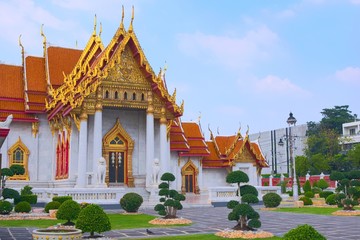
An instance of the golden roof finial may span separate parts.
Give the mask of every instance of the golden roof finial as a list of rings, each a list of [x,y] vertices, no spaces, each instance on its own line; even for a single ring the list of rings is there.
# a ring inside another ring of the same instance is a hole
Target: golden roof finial
[[[120,27],[122,29],[124,29],[124,23],[123,25],[124,17],[124,7],[122,4],[122,15]]]
[[[96,29],[97,21],[97,17],[95,13],[94,22],[94,27],[93,36],[97,35],[96,34]]]
[[[201,112],[199,110],[198,123],[199,124],[200,124],[201,116]]]
[[[43,48],[44,52],[43,53],[45,59],[46,56],[46,37],[43,31],[43,28],[44,24],[42,24],[41,27],[41,35],[43,38]]]
[[[246,134],[247,136],[249,132],[249,125],[247,125],[247,129]]]
[[[100,39],[102,32],[102,23],[100,22],[99,36]]]
[[[22,60],[22,64],[24,67],[24,48],[21,42],[21,36],[22,36],[20,33],[19,37],[19,41],[18,39],[19,45],[21,48]]]
[[[134,13],[134,6],[132,6],[132,14],[129,30],[129,32],[132,32],[133,31],[133,27]]]

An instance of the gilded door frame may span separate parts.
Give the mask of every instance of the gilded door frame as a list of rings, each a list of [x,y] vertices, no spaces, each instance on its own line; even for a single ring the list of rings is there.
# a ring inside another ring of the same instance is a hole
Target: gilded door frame
[[[108,131],[103,138],[103,157],[109,162],[109,152],[124,152],[124,165],[125,163],[124,170],[125,168],[124,175],[124,183],[128,185],[128,187],[134,187],[134,181],[132,167],[132,155],[134,147],[134,141],[121,125],[118,117],[113,127],[113,128]],[[115,145],[110,143],[117,135],[124,143],[124,145]],[[106,168],[106,175],[105,182],[109,185],[109,165],[107,161]]]
[[[189,158],[187,162],[182,168],[181,170],[182,182],[181,190],[184,195],[186,193],[185,180],[185,175],[190,172],[193,174],[194,178],[194,193],[199,195],[200,191],[198,183],[198,177],[199,171],[198,169],[193,162]],[[189,170],[190,169],[192,170]]]
[[[16,143],[15,143],[10,147],[8,151],[8,155],[9,167],[14,164],[22,165],[24,167],[25,171],[23,175],[15,175],[11,177],[9,177],[9,180],[24,180],[28,181],[29,179],[28,164],[30,152],[28,148],[26,146],[22,141],[20,137],[19,137]],[[23,152],[23,162],[22,164],[16,163],[13,162],[13,155],[14,151],[18,148],[20,148]]]

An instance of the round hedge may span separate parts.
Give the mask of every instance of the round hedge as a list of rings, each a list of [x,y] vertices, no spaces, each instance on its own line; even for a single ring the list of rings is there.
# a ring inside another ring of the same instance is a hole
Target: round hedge
[[[335,199],[336,198],[336,194],[332,193],[334,194],[329,194],[331,195],[327,196],[325,200],[326,204],[331,205],[336,205],[337,203]]]
[[[126,193],[120,200],[120,204],[123,209],[127,212],[137,212],[143,202],[143,197],[136,193]]]
[[[240,195],[242,196],[246,194],[252,194],[256,196],[256,197],[258,196],[258,192],[256,188],[254,186],[250,185],[244,185],[240,187]]]
[[[276,193],[268,193],[263,196],[263,202],[265,206],[265,207],[270,208],[278,207],[280,204],[282,200],[281,196],[280,196]]]
[[[0,214],[2,215],[6,215],[10,213],[12,211],[13,207],[13,206],[9,201],[1,200],[0,203]]]
[[[304,205],[312,205],[313,203],[311,199],[305,196],[303,198],[302,196],[299,200],[304,202]]]
[[[324,179],[320,179],[318,182],[318,187],[322,189],[323,190],[329,187],[329,183],[325,180]]]
[[[4,188],[2,192],[2,195],[4,199],[15,199],[20,198],[20,196],[19,192],[13,189],[9,188]]]
[[[76,222],[76,228],[81,229],[83,233],[84,232],[90,232],[90,236],[94,236],[94,232],[100,233],[103,232],[111,230],[111,224],[109,218],[101,207],[95,204],[89,204],[89,205],[82,209],[79,214],[78,218]]]
[[[71,219],[72,220],[78,219],[77,218],[81,209],[79,204],[75,201],[71,200],[67,200],[61,204],[57,212],[56,217],[58,219],[66,220],[68,221],[67,224],[69,224],[71,223]]]
[[[56,201],[60,203],[61,204],[68,200],[72,200],[72,197],[70,196],[55,196],[57,197],[53,197],[52,200],[52,201]]]
[[[305,194],[305,197],[311,198],[315,198],[314,197],[315,194],[311,191],[307,191],[309,192],[305,192],[304,196]]]
[[[258,197],[252,194],[244,194],[243,196],[242,194],[241,201],[243,203],[249,203],[247,204],[258,203],[259,201],[259,199],[257,198]]]
[[[27,201],[22,201],[15,205],[14,211],[18,213],[24,213],[22,212],[29,213],[31,211],[31,207],[30,203],[26,202]]]
[[[325,199],[329,196],[333,194],[333,192],[331,191],[323,191],[319,193],[319,195],[320,197]]]
[[[284,239],[287,240],[302,240],[307,239],[326,240],[326,238],[318,232],[310,225],[304,224],[306,225],[300,225],[297,227],[291,230],[284,235]]]
[[[48,213],[49,213],[49,210],[58,209],[60,207],[61,203],[56,201],[52,201],[52,202],[47,203],[44,209],[45,212]]]

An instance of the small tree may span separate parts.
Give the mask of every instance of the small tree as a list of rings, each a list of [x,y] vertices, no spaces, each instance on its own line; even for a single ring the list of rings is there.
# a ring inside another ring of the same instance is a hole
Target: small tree
[[[89,205],[82,209],[79,214],[76,224],[76,228],[80,229],[84,232],[90,232],[90,237],[94,237],[94,232],[100,233],[111,230],[111,224],[109,218],[102,208],[99,206],[95,204],[89,204]]]
[[[226,183],[236,183],[238,188],[238,192],[240,199],[240,201],[231,200],[227,205],[228,209],[232,209],[228,216],[228,220],[233,221],[231,220],[237,221],[237,225],[232,229],[239,230],[253,230],[257,228],[261,227],[261,223],[259,220],[259,215],[249,204],[259,202],[257,197],[258,193],[255,187],[248,185],[240,186],[241,183],[245,183],[249,181],[247,174],[239,170],[238,171],[234,171],[228,174],[226,178]]]
[[[160,201],[161,203],[157,204],[154,208],[155,212],[156,211],[165,218],[176,218],[177,210],[181,210],[183,207],[181,203],[181,201],[185,201],[185,196],[177,192],[176,190],[170,189],[170,182],[172,182],[175,180],[175,176],[173,174],[169,173],[164,173],[161,177],[162,182],[159,185],[159,196],[161,196]]]
[[[2,191],[3,191],[5,187],[6,181],[9,177],[11,177],[15,175],[21,175],[25,173],[25,168],[21,165],[14,164],[7,168],[2,168],[0,172],[0,196],[2,196]]]
[[[311,190],[311,185],[309,180],[306,180],[306,181],[303,186],[302,188],[303,188],[304,193],[312,191]]]
[[[318,182],[317,186],[323,190],[329,187],[329,185],[327,181],[323,179],[320,179]]]
[[[229,183],[236,183],[238,188],[238,195],[241,202],[241,198],[240,185],[241,183],[245,183],[249,182],[249,178],[247,174],[242,171],[238,170],[229,173],[226,178],[226,182]]]
[[[76,201],[70,200],[68,200],[61,204],[56,214],[56,218],[59,219],[63,220],[67,220],[67,222],[63,225],[74,225],[74,223],[70,221],[73,220],[77,219],[78,216],[80,211],[80,203],[79,205]]]

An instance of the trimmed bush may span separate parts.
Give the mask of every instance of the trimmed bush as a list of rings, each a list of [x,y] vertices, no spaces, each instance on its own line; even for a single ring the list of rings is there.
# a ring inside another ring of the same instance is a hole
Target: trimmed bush
[[[310,198],[314,198],[314,193],[311,191],[307,192],[306,191],[304,195],[306,195],[304,196]]]
[[[6,215],[10,213],[13,209],[13,205],[8,201],[2,200],[0,202],[0,214],[2,215]]]
[[[104,211],[100,206],[93,204],[89,204],[89,205],[82,209],[79,214],[76,224],[76,228],[81,229],[83,233],[84,232],[90,232],[90,236],[94,236],[95,232],[99,233],[111,230],[111,225],[110,221],[108,217]]]
[[[306,181],[303,186],[303,188],[302,186],[303,190],[305,193],[311,191],[311,185],[309,180],[306,180]]]
[[[299,200],[304,202],[304,205],[312,205],[313,203],[311,199],[305,196],[303,198],[302,196]]]
[[[57,212],[56,217],[57,219],[66,220],[68,221],[64,224],[67,225],[73,225],[71,221],[77,219],[78,216],[80,211],[80,204],[79,204],[75,201],[71,200],[67,200],[61,204]]]
[[[265,207],[270,208],[278,207],[280,204],[282,200],[281,196],[280,196],[276,193],[268,193],[263,196],[263,202],[265,206]]]
[[[30,204],[36,204],[37,202],[37,195],[20,195],[20,197],[15,199],[14,198],[14,203],[15,205],[20,202],[25,201],[29,203]]]
[[[256,196],[256,197],[258,196],[258,192],[256,188],[254,186],[250,185],[244,185],[240,187],[240,195],[242,196],[246,194],[251,194]]]
[[[318,187],[322,189],[323,190],[329,187],[329,185],[327,181],[323,179],[320,179],[318,182]]]
[[[20,196],[19,192],[13,189],[9,188],[4,188],[2,192],[2,195],[4,199],[15,199],[20,198]]]
[[[331,191],[322,191],[324,192],[320,192],[319,195],[320,197],[325,199],[329,196],[333,194],[333,192]]]
[[[346,195],[343,193],[338,193],[337,195],[336,193],[335,199],[336,203],[338,206],[339,207],[343,207],[343,205],[342,200],[345,199],[346,199]]]
[[[325,200],[326,204],[331,205],[336,205],[337,203],[335,199],[336,198],[336,194],[332,193],[334,194],[332,194],[327,197],[326,198]]]
[[[47,203],[44,209],[45,212],[48,213],[49,213],[49,210],[58,209],[60,206],[62,204],[56,201],[52,201],[52,202]]]
[[[123,209],[127,212],[137,212],[143,202],[143,197],[136,193],[126,193],[120,200],[120,204]]]
[[[254,203],[258,203],[259,201],[259,199],[257,198],[258,197],[252,194],[244,194],[243,196],[242,194],[241,201],[243,203],[251,204]]]
[[[27,185],[25,186],[20,191],[20,195],[33,195],[32,188],[31,186]]]
[[[307,239],[316,240],[326,240],[326,238],[318,232],[310,225],[304,224],[306,225],[300,225],[294,229],[291,230],[284,235],[284,239],[287,240],[303,240]]]
[[[14,211],[18,213],[24,213],[22,212],[29,213],[31,211],[31,207],[30,203],[26,202],[27,201],[22,201],[15,205]]]
[[[318,187],[313,187],[311,191],[312,192],[315,194],[317,194],[323,191],[322,190],[322,189]]]
[[[60,203],[61,204],[68,200],[72,200],[72,197],[70,196],[56,196],[58,197],[54,197],[53,196],[52,201],[56,201]]]

